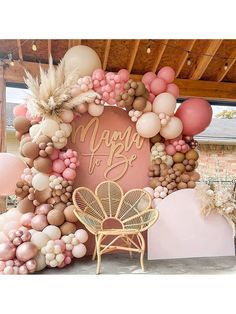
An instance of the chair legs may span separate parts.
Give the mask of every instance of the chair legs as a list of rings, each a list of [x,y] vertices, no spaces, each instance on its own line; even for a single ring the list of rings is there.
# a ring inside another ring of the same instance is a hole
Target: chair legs
[[[104,235],[100,234],[97,238],[96,244],[97,260],[97,270],[96,274],[100,274],[101,270],[101,249],[100,244],[101,246],[102,236]]]
[[[137,235],[139,240],[140,240],[140,245],[141,249],[140,260],[141,267],[143,271],[145,270],[144,267],[144,262],[145,246],[145,241],[141,233],[140,233]]]

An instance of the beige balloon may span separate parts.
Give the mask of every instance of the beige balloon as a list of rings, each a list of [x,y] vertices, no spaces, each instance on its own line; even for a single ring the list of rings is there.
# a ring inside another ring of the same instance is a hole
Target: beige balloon
[[[174,96],[172,94],[168,93],[164,92],[166,93],[162,93],[157,96],[156,97],[153,102],[153,112],[157,113],[157,114],[161,113],[165,113],[170,116],[172,116],[174,113],[176,106],[176,100]]]
[[[176,117],[171,117],[171,118],[167,125],[166,126],[161,128],[160,133],[166,140],[171,139],[173,139],[177,137],[182,133],[183,129],[183,125],[180,119]]]
[[[150,138],[156,135],[159,131],[161,126],[159,117],[153,112],[147,112],[143,114],[142,115],[138,120],[136,124],[136,129],[139,134],[140,135],[145,138]]]
[[[102,67],[101,64],[99,57],[95,51],[91,48],[87,46],[82,45],[78,45],[71,48],[67,51],[63,59],[65,63],[65,75],[67,76],[71,73],[76,69],[79,69],[79,75],[80,77],[87,76],[91,76],[94,70]]]

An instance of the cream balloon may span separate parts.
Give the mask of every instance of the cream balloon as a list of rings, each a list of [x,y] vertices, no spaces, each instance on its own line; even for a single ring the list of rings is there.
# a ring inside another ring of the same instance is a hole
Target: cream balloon
[[[154,101],[153,102],[153,112],[157,113],[157,114],[161,113],[165,113],[170,116],[172,116],[174,113],[176,106],[176,100],[174,96],[172,94],[168,93],[164,92],[166,93],[162,93],[155,97]]]
[[[66,123],[60,123],[60,130],[64,131],[65,132],[65,136],[68,137],[69,137],[72,131],[72,126],[70,124]]]
[[[147,112],[151,112],[152,110],[152,106],[151,102],[147,101],[146,103],[146,107],[144,108],[143,113]]]
[[[102,105],[98,105],[94,103],[90,103],[88,106],[88,113],[92,116],[99,116],[103,113],[104,109],[104,106]]]
[[[182,133],[183,129],[183,125],[180,119],[176,117],[171,117],[170,120],[167,125],[161,128],[160,133],[166,140],[171,139],[173,139],[177,137]]]
[[[49,187],[49,177],[45,174],[41,173],[37,173],[36,176],[35,174],[32,180],[32,185],[36,190],[41,191],[42,191]]]
[[[81,45],[77,46],[75,46],[69,49],[66,53],[63,59],[65,63],[65,75],[67,76],[71,73],[76,69],[78,69],[78,73],[80,77],[87,76],[91,76],[94,70],[102,67],[101,64],[99,57],[95,51],[91,48],[87,46]]]
[[[31,240],[31,242],[35,244],[36,245],[38,249],[40,249],[45,246],[46,246],[47,243],[50,239],[48,235],[46,233],[42,232],[36,232],[32,235]]]
[[[72,122],[72,121],[74,117],[74,115],[72,111],[70,110],[63,110],[61,114],[60,113],[60,117],[64,123],[68,123]]]
[[[30,127],[29,132],[30,136],[32,139],[40,132],[41,126],[40,124],[34,124],[34,125]]]
[[[160,130],[160,128],[161,126],[159,117],[153,112],[146,112],[139,118],[136,124],[136,129],[139,134],[140,135],[145,138],[150,138],[156,135]]]
[[[36,262],[36,271],[40,271],[44,269],[47,265],[46,264],[46,260],[44,255],[40,252],[38,252],[38,253],[34,258]]]
[[[55,240],[60,239],[61,235],[61,232],[59,228],[55,226],[51,225],[50,225],[46,227],[45,227],[43,231],[43,233],[47,234],[51,240]]]
[[[52,137],[55,133],[58,129],[59,131],[59,125],[55,120],[48,118],[44,120],[41,124],[41,129],[43,134],[49,137]]]

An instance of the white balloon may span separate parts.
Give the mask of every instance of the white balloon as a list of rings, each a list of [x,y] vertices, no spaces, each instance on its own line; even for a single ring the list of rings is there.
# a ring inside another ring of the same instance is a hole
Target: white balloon
[[[171,139],[173,139],[177,137],[181,134],[183,130],[183,126],[182,121],[178,118],[174,116],[172,116],[168,124],[165,126],[161,128],[160,133],[166,140]]]
[[[50,225],[48,226],[43,229],[43,233],[47,234],[51,240],[55,240],[60,239],[61,235],[61,232],[59,228],[53,225]]]
[[[72,131],[72,126],[70,124],[66,123],[60,123],[60,130],[63,130],[65,132],[65,136],[68,137],[69,137]]]
[[[32,180],[32,185],[36,190],[41,191],[42,191],[49,187],[49,176],[48,176],[45,174],[41,173],[37,173],[36,176],[35,174]]]
[[[88,106],[88,113],[92,116],[96,116],[94,117],[98,116],[102,115],[102,114],[104,110],[104,106],[102,105],[98,105],[94,103],[90,103]]]
[[[69,49],[66,53],[63,59],[65,62],[65,75],[67,76],[71,73],[76,69],[80,70],[79,71],[79,75],[80,77],[87,76],[91,76],[94,70],[102,67],[101,64],[99,57],[95,51],[91,48],[87,46],[81,45],[77,46],[75,46]]]
[[[35,124],[31,126],[29,130],[29,133],[32,139],[37,135],[40,130],[41,126],[40,124]]]
[[[87,250],[84,244],[81,243],[73,247],[72,251],[72,255],[77,258],[80,258],[84,256],[85,255]]]
[[[146,138],[150,138],[156,135],[160,130],[161,126],[159,117],[153,112],[147,112],[143,114],[142,115],[138,120],[136,124],[136,129],[139,134],[143,137]]]
[[[47,265],[46,264],[46,260],[44,255],[40,252],[33,258],[36,260],[36,271],[40,271],[44,269]]]
[[[52,137],[55,133],[58,129],[59,131],[59,125],[55,120],[48,118],[46,119],[41,123],[42,133],[45,135],[49,137]]]
[[[51,239],[49,237],[46,233],[40,232],[36,232],[32,235],[31,239],[32,240],[30,241],[36,245],[38,249],[40,249],[45,246],[46,246],[47,242]]]

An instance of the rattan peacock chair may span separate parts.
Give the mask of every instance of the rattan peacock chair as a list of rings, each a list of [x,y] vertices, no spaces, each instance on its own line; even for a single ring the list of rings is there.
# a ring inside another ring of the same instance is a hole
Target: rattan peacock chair
[[[95,235],[95,239],[96,243],[93,256],[93,261],[97,257],[97,274],[99,274],[101,269],[101,255],[115,250],[121,250],[128,251],[132,258],[132,252],[140,252],[140,261],[142,269],[144,270],[145,241],[141,233],[151,227],[156,221],[159,215],[157,210],[151,208],[151,197],[147,191],[140,189],[133,189],[124,194],[120,186],[116,183],[112,181],[104,181],[97,186],[94,194],[90,189],[84,187],[80,187],[75,190],[73,194],[73,202],[75,206],[75,214],[80,221],[91,233]]]

